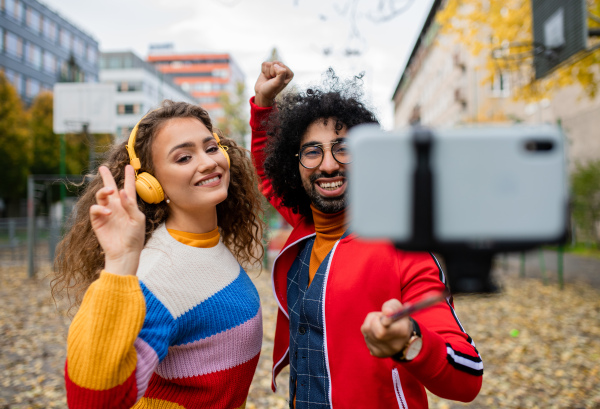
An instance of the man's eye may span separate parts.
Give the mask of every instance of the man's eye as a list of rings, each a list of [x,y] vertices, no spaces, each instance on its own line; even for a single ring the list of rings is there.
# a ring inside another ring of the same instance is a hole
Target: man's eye
[[[336,144],[334,148],[334,152],[337,154],[347,154],[348,152],[348,148],[347,144],[343,143],[344,144],[340,143],[341,144]]]
[[[309,148],[304,150],[303,155],[308,158],[316,158],[320,156],[321,154],[321,153],[320,149],[316,148]]]

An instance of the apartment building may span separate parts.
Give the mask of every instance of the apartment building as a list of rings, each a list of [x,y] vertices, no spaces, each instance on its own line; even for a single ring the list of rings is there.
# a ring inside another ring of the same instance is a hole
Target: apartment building
[[[168,99],[196,104],[195,99],[176,85],[165,75],[150,64],[131,52],[103,52],[100,57],[100,71],[99,78],[102,83],[114,84],[117,90],[115,101],[116,119],[116,141],[122,141],[129,137],[130,132],[143,115],[150,110],[159,106],[164,99]]]
[[[561,123],[569,142],[568,151],[572,164],[600,158],[600,137],[596,130],[600,128],[600,96],[590,99],[584,96],[579,86],[569,86],[556,91],[551,98],[532,103],[515,100],[510,92],[513,83],[523,79],[514,73],[493,72],[492,81],[485,81],[491,76],[485,65],[486,54],[473,55],[466,44],[455,42],[452,38],[440,34],[439,26],[435,21],[436,14],[445,4],[446,0],[435,0],[413,49],[393,95],[394,109],[394,129],[418,123],[426,126],[439,127],[473,123]]]
[[[155,45],[150,48],[148,60],[176,84],[193,96],[203,108],[207,110],[212,118],[216,121],[224,117],[224,112],[219,100],[219,96],[222,92],[235,93],[235,87],[238,82],[244,82],[244,75],[230,53],[175,53],[172,45]]]
[[[0,69],[15,87],[24,102],[30,103],[40,91],[51,91],[55,82],[61,81],[98,82],[98,42],[88,34],[40,2],[33,0],[0,0]]]

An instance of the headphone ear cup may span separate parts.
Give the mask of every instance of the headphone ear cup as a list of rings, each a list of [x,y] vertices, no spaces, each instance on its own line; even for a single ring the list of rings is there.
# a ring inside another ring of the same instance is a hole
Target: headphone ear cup
[[[164,199],[164,193],[162,187],[156,178],[147,172],[143,172],[137,176],[135,184],[137,193],[143,201],[147,203],[154,204],[161,203]]]
[[[231,167],[230,158],[228,154],[226,149],[220,144],[219,143],[219,148],[226,158],[227,159],[229,170]]]

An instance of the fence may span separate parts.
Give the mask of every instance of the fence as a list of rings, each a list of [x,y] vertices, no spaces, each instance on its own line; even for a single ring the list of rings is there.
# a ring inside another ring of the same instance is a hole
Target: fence
[[[28,218],[12,218],[0,219],[0,266],[5,267],[17,266],[20,267],[26,267],[29,263],[32,268],[30,275],[34,274],[42,268],[51,264],[54,258],[54,252],[60,236],[60,219],[54,218],[50,216],[37,216],[33,224],[33,228],[34,234],[29,238],[28,233]],[[31,246],[31,260],[28,256],[28,246]]]

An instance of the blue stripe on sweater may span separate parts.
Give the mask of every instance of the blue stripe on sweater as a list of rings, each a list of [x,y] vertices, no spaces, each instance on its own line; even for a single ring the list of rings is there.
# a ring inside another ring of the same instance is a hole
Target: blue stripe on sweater
[[[172,315],[167,309],[144,284],[140,280],[140,284],[146,301],[146,317],[141,331],[139,337],[152,347],[157,354],[160,362],[166,356],[171,340],[169,335],[173,333],[175,325],[175,321]]]
[[[256,316],[260,303],[258,292],[243,268],[240,265],[240,272],[237,278],[228,285],[181,316],[177,318],[178,333],[174,342],[175,345],[181,345],[203,339],[235,327]]]

